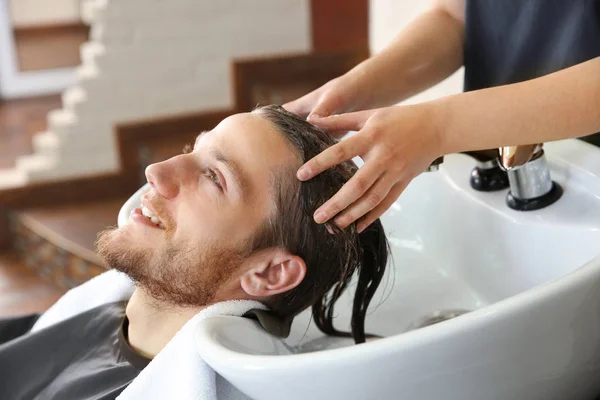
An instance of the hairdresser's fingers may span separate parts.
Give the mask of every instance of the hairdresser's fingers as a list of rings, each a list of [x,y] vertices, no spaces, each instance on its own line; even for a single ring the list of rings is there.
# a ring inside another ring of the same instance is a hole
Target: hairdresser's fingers
[[[350,131],[348,130],[358,131],[362,129],[367,121],[377,110],[366,110],[357,112],[333,115],[323,118],[319,118],[311,114],[308,118],[309,122],[319,127],[329,131]]]
[[[322,172],[349,159],[366,152],[368,148],[368,142],[359,135],[357,135],[340,142],[326,149],[305,163],[297,172],[297,178],[302,181],[308,180]]]
[[[366,163],[360,168],[352,178],[342,186],[342,188],[330,199],[317,210],[314,215],[315,222],[322,223],[327,221],[355,202],[355,201],[368,192],[381,175],[383,171],[383,166],[375,162]],[[376,200],[375,196],[372,200]]]
[[[326,117],[334,113],[338,113],[348,109],[347,104],[349,96],[345,92],[346,85],[342,84],[339,78],[336,78],[315,90],[303,96],[298,99],[285,104],[283,107],[289,111],[293,112],[304,118],[309,117],[315,117],[319,118]]]
[[[348,131],[336,131],[334,132],[328,132],[329,136],[334,137],[332,138],[338,139],[338,140],[342,138],[347,134],[348,134]]]
[[[369,211],[357,225],[357,229],[359,233],[365,229],[372,223],[380,217],[385,211],[389,209],[392,205],[399,197],[406,187],[409,181],[411,180],[398,182],[394,185],[388,193],[386,197],[380,202],[378,206]]]
[[[320,94],[317,89],[293,101],[287,103],[283,105],[285,109],[300,116],[300,117],[305,118],[310,114],[313,109],[315,103],[318,101]]]
[[[355,221],[362,217],[370,211],[378,206],[386,197],[395,183],[395,179],[390,179],[386,174],[380,176],[376,182],[359,198],[341,213],[335,217],[334,222],[339,228],[344,229]]]
[[[324,93],[308,116],[307,121],[319,120],[330,116],[333,114],[338,113],[346,109],[346,100],[342,93],[330,90]]]

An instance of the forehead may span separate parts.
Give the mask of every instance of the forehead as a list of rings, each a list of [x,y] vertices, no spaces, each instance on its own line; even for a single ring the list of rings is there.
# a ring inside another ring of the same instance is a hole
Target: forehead
[[[269,186],[273,172],[285,168],[295,167],[299,168],[301,164],[300,160],[285,137],[283,132],[279,132],[277,127],[259,114],[244,113],[230,116],[217,125],[208,135],[202,135],[197,143],[201,146],[206,145],[216,148],[227,157],[231,159],[242,169],[244,174],[249,179],[248,183],[253,192],[269,193]]]
[[[235,161],[247,161],[249,167],[256,164],[272,169],[279,166],[289,166],[293,164],[300,164],[300,160],[294,152],[288,140],[284,138],[284,133],[279,131],[277,127],[259,114],[244,113],[232,115],[220,122],[210,133],[215,144],[223,146],[221,150],[226,151],[230,157],[240,156]],[[266,160],[263,156],[268,155]]]

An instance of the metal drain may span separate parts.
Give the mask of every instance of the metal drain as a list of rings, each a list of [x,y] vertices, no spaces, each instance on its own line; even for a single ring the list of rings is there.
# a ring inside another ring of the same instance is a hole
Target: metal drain
[[[449,310],[438,310],[431,313],[421,318],[414,322],[409,326],[408,330],[412,330],[421,328],[441,322],[451,319],[470,312],[469,310],[459,309],[453,309]]]

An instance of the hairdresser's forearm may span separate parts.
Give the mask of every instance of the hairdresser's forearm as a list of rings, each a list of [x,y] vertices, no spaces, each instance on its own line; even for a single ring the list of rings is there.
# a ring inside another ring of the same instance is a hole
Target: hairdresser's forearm
[[[463,22],[453,17],[441,7],[436,7],[422,14],[411,23],[383,50],[347,73],[351,81],[356,81],[360,90],[362,110],[392,105],[422,91],[444,79],[457,70],[463,63],[463,48],[464,26]]]
[[[583,136],[600,131],[600,57],[588,61],[552,74],[524,82],[449,96],[431,102],[443,154],[464,151],[486,149],[504,146],[530,144]]]

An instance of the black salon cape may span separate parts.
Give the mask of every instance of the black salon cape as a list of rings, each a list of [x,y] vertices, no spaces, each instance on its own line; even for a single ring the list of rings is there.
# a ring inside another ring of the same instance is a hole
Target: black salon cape
[[[46,400],[52,399],[69,400],[114,400],[151,361],[137,353],[130,347],[126,338],[128,321],[125,316],[126,302],[117,302],[104,305],[85,312],[34,333],[28,333],[39,316],[38,314],[14,318],[0,318],[0,400]]]

